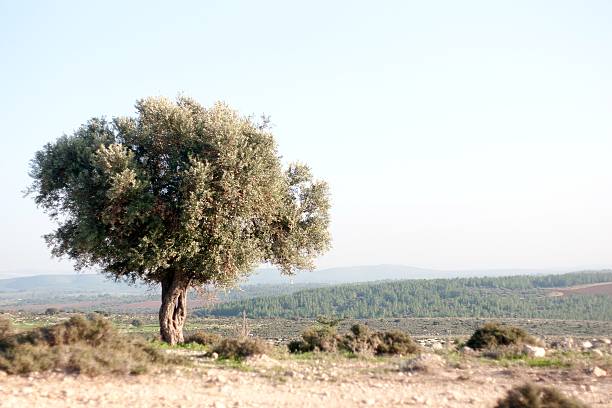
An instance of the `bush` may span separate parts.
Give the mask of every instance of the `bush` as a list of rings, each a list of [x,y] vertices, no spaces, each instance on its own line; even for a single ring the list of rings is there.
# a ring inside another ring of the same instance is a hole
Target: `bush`
[[[501,346],[517,346],[523,344],[535,344],[537,343],[536,339],[531,336],[525,331],[523,329],[512,326],[508,326],[497,323],[488,323],[476,330],[467,342],[466,345],[473,349],[489,349]]]
[[[11,374],[23,374],[35,371],[60,370],[69,372],[93,375],[107,373],[139,374],[145,372],[150,363],[159,362],[171,362],[170,360],[146,343],[125,337],[117,332],[110,322],[98,316],[86,318],[78,316],[58,324],[4,337],[0,341],[0,369]]]
[[[13,332],[11,321],[7,318],[0,316],[0,339],[1,339],[14,333]]]
[[[379,332],[372,332],[366,325],[356,324],[351,327],[349,332],[343,336],[339,336],[336,332],[335,326],[330,326],[320,325],[309,328],[302,333],[302,340],[293,341],[288,344],[289,351],[293,353],[308,352],[312,351],[333,352],[339,348],[346,351],[354,353],[383,355],[388,354],[412,354],[418,351],[419,347],[408,334],[399,331]]]
[[[202,345],[206,345],[211,346],[216,344],[220,342],[221,338],[219,335],[202,331],[198,331],[186,337],[184,343],[196,343]]]
[[[217,353],[220,358],[233,359],[241,360],[248,357],[258,355],[265,354],[268,350],[268,345],[261,340],[254,338],[243,338],[241,339],[224,339],[214,346],[212,351]]]
[[[59,309],[54,307],[49,307],[51,308],[47,308],[44,313],[46,315],[56,315],[60,313],[60,311]]]
[[[387,332],[377,333],[379,341],[376,347],[375,351],[377,355],[396,355],[400,354],[402,355],[413,354],[420,350],[417,343],[406,333],[398,331],[389,331]]]
[[[353,353],[372,353],[378,355],[404,355],[416,353],[419,349],[418,343],[417,345],[408,334],[399,331],[371,332],[367,326],[356,324],[351,327],[350,332],[345,335],[341,342],[342,348]]]
[[[302,333],[303,345],[303,351],[312,351],[333,352],[337,350],[339,338],[335,326],[323,325],[318,325],[307,329]]]
[[[587,406],[581,402],[574,399],[568,398],[555,389],[550,387],[542,387],[531,384],[526,384],[510,390],[505,398],[499,400],[495,408],[587,408]]]
[[[288,349],[290,353],[301,353],[313,351],[308,344],[307,344],[302,340],[293,340],[288,343]]]
[[[141,327],[143,324],[141,320],[137,319],[133,319],[130,324],[134,327]]]
[[[359,324],[351,325],[350,331],[342,339],[340,344],[342,349],[354,353],[367,354],[374,353],[380,342],[380,339],[377,332],[373,334],[367,326]]]

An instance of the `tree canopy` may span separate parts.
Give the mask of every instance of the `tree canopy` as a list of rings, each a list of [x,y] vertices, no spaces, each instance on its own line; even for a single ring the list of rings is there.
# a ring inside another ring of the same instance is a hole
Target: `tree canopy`
[[[313,268],[312,259],[329,247],[329,194],[326,182],[314,180],[308,167],[302,164],[292,164],[284,169],[274,139],[266,122],[259,123],[238,113],[220,102],[207,109],[191,98],[180,97],[175,101],[164,98],[146,98],[136,102],[136,117],[94,118],[70,135],[64,135],[35,154],[30,174],[34,181],[30,188],[36,203],[58,222],[57,229],[45,237],[55,256],[66,256],[75,261],[77,268],[96,266],[115,277],[162,284],[162,292],[184,292],[188,287],[207,284],[231,285],[261,263],[276,264],[284,273]]]

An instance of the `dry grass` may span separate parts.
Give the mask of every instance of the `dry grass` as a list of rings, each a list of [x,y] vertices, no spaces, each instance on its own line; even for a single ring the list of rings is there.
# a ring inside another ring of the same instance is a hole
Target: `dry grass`
[[[526,384],[510,390],[505,398],[501,399],[497,404],[495,408],[589,408],[585,404],[577,400],[565,396],[557,390],[551,387],[543,387],[530,384]]]
[[[223,339],[213,347],[212,351],[218,354],[219,358],[241,360],[253,356],[265,354],[269,352],[269,346],[262,340],[255,338],[250,338],[233,339]]]
[[[0,339],[2,339],[8,336],[13,334],[13,330],[12,325],[10,320],[2,316],[0,316]]]
[[[206,346],[213,346],[217,344],[221,341],[221,337],[217,334],[206,332],[200,330],[185,337],[185,343],[194,343]]]
[[[0,369],[11,374],[23,374],[35,371],[59,370],[67,372],[92,375],[107,373],[138,374],[146,372],[151,363],[171,361],[147,343],[121,335],[108,320],[95,315],[87,318],[80,316],[73,317],[67,321],[47,327],[43,327],[20,333],[8,335],[0,339]]]

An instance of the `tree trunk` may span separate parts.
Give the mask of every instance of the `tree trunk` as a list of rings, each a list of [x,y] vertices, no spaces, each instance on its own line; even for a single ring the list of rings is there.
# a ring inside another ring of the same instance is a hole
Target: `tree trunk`
[[[162,340],[172,345],[184,342],[183,329],[187,313],[186,294],[189,284],[188,280],[182,279],[179,273],[175,272],[169,272],[167,276],[161,281],[162,291],[162,303],[159,313],[160,333]]]

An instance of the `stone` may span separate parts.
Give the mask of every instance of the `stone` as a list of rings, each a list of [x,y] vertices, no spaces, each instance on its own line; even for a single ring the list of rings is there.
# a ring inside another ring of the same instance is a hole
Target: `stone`
[[[600,357],[603,357],[603,353],[601,350],[597,349],[594,349],[590,352],[593,354]]]
[[[604,370],[596,366],[591,370],[591,374],[595,376],[596,377],[605,377],[607,374],[608,373]]]
[[[438,342],[434,342],[431,346],[432,350],[442,350],[443,348],[442,344]]]
[[[567,337],[563,339],[564,340],[554,342],[553,345],[555,348],[566,349],[573,349],[576,345],[574,339],[570,337]]]
[[[420,371],[423,372],[430,372],[436,369],[441,368],[446,364],[443,358],[435,354],[425,353],[404,362],[400,364],[400,370],[410,372]]]
[[[593,347],[593,344],[589,341],[585,341],[581,343],[581,347],[584,349],[589,349]]]
[[[524,345],[522,350],[525,355],[532,357],[545,357],[546,353],[546,351],[544,348],[535,346],[528,345]]]

